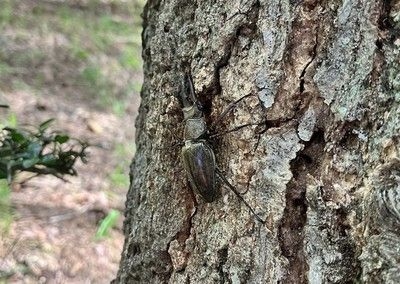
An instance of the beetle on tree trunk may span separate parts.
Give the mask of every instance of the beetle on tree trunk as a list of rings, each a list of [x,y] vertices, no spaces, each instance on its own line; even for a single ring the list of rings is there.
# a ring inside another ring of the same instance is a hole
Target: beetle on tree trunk
[[[216,178],[216,174],[235,194],[249,209],[259,222],[265,222],[256,214],[254,210],[235,188],[223,175],[221,171],[217,167],[214,153],[208,142],[209,137],[211,136],[207,129],[207,127],[202,110],[203,108],[198,100],[194,91],[194,84],[190,75],[186,74],[182,84],[182,90],[179,95],[183,109],[185,123],[184,138],[185,139],[181,154],[183,165],[187,173],[188,179],[192,188],[207,202],[212,202],[217,198]],[[215,121],[220,121],[230,108],[222,113],[220,118]],[[245,97],[242,98],[230,105],[232,106]],[[234,129],[241,129],[239,127]]]

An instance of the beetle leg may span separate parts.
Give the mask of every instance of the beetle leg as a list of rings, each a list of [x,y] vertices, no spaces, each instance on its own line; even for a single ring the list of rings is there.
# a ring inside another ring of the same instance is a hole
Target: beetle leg
[[[240,194],[236,189],[225,177],[218,167],[215,169],[218,177],[228,186],[230,190],[232,190],[237,197],[245,204],[257,220],[261,222],[263,224],[265,224],[265,221],[260,218],[253,209],[247,202]]]

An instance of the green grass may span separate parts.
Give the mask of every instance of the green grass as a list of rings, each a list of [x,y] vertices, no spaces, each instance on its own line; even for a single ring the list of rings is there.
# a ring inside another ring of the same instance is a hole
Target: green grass
[[[120,215],[119,211],[112,209],[114,210],[110,210],[110,211],[107,215],[100,223],[98,229],[96,233],[96,238],[97,240],[102,239],[108,236],[109,234],[109,232],[116,224]]]
[[[112,103],[112,109],[114,113],[115,114],[120,117],[121,117],[125,114],[127,106],[127,104],[126,100],[117,100],[113,102]]]
[[[130,21],[124,21],[124,20],[109,14],[106,14],[99,16],[95,14],[85,13],[84,11],[73,9],[65,5],[65,6],[57,10],[58,15],[60,20],[56,24],[56,29],[60,32],[68,36],[73,41],[75,45],[87,47],[88,51],[94,52],[99,51],[107,53],[113,53],[115,50],[115,43],[122,39],[127,43],[126,49],[140,49],[140,40],[138,41],[138,35],[140,35],[140,24]],[[132,16],[137,17],[137,15]]]
[[[97,66],[89,66],[82,70],[82,78],[88,85],[93,86],[97,86],[104,82],[104,77],[102,76],[101,69]]]
[[[5,62],[0,62],[0,76],[8,76],[13,74],[13,68],[8,64]]]
[[[141,83],[136,82],[134,83],[133,84],[133,90],[138,93],[141,91],[142,85]]]
[[[128,173],[129,169],[129,163],[134,154],[136,150],[135,143],[131,144],[117,144],[114,151],[114,155],[117,160],[123,161],[123,163],[117,165],[114,169],[109,175],[110,183],[115,187],[127,189],[129,185],[129,177]],[[126,158],[129,157],[129,159]]]
[[[3,234],[9,232],[14,217],[13,216],[10,197],[10,190],[6,181],[4,180],[0,180],[0,234]]]
[[[0,28],[3,28],[11,22],[13,18],[13,11],[12,0],[2,0],[2,3],[0,11]]]
[[[18,120],[16,114],[12,112],[10,112],[5,119],[1,119],[0,122],[0,129],[4,129],[2,128],[7,127],[16,128],[18,125]]]
[[[28,85],[38,94],[42,93],[44,88],[60,89],[65,85],[77,87],[80,97],[91,102],[96,102],[98,106],[109,110],[119,115],[123,114],[126,109],[126,103],[132,94],[130,87],[131,82],[121,83],[117,79],[133,77],[134,72],[140,72],[142,66],[141,53],[141,22],[140,13],[144,4],[145,0],[134,0],[130,1],[116,0],[108,5],[99,0],[90,0],[86,8],[80,9],[66,2],[54,4],[38,1],[31,2],[8,0],[0,0],[0,28],[8,32],[0,34],[0,46],[2,41],[6,43],[0,51],[0,89],[7,87],[17,88],[21,86]],[[48,82],[48,71],[56,73],[54,82]],[[126,73],[132,74],[127,77]],[[54,62],[58,63],[55,67]]]
[[[110,175],[109,177],[111,182],[113,185],[113,186],[121,188],[128,188],[129,184],[129,178],[127,173],[126,172],[127,168],[128,170],[128,166],[125,167],[125,166],[118,165]]]
[[[141,56],[137,54],[137,50],[133,49],[124,49],[120,57],[120,62],[124,67],[129,68],[135,70],[141,70],[142,68],[142,61],[140,57]]]

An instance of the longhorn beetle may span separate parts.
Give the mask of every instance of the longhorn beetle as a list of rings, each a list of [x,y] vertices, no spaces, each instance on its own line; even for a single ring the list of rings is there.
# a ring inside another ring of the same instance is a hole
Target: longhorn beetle
[[[181,156],[185,170],[186,170],[188,179],[191,186],[207,203],[213,202],[216,198],[217,194],[216,183],[216,175],[220,178],[249,209],[258,221],[265,223],[255,212],[251,206],[246,201],[235,188],[224,176],[217,166],[214,153],[208,141],[210,134],[207,127],[203,112],[203,108],[196,96],[192,78],[190,74],[186,74],[182,84],[182,89],[179,94],[182,106],[185,124],[184,133],[184,145],[182,148]],[[221,119],[230,109],[226,109],[216,121],[220,121]],[[234,103],[235,104],[245,97],[243,97]]]

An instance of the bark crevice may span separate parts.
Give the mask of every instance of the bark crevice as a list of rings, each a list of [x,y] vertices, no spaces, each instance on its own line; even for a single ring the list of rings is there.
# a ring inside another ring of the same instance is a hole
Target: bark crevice
[[[305,78],[307,70],[311,64],[312,64],[315,59],[317,55],[318,39],[318,29],[317,27],[315,38],[315,43],[312,50],[311,58],[307,63],[301,73],[300,78],[299,76],[300,82],[299,87],[300,93],[303,93],[305,90]]]
[[[228,259],[228,247],[226,246],[218,250],[218,254],[219,262],[217,268],[220,279],[220,283],[226,283],[228,280],[224,271],[224,267]]]
[[[305,255],[304,248],[304,230],[307,220],[307,209],[306,190],[309,174],[317,174],[321,161],[318,155],[322,152],[325,146],[324,133],[321,129],[313,133],[313,135],[309,142],[305,142],[303,150],[297,153],[297,157],[290,163],[293,176],[287,185],[285,197],[286,199],[286,204],[279,228],[278,233],[279,242],[282,253],[289,261],[288,269],[284,283],[308,283],[308,266]]]

